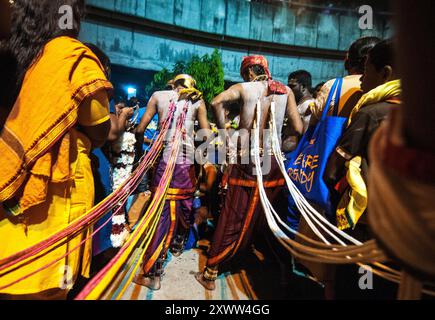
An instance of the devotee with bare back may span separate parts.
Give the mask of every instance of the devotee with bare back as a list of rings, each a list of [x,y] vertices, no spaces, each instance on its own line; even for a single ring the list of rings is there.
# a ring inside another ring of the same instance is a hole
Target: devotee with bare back
[[[195,150],[194,137],[194,124],[197,119],[201,129],[210,129],[206,107],[201,94],[196,88],[196,82],[190,75],[179,75],[172,81],[175,89],[155,92],[149,102],[145,113],[136,131],[139,146],[143,144],[144,131],[156,113],[158,114],[160,128],[168,116],[171,108],[175,106],[172,124],[166,137],[173,137],[176,121],[187,105],[186,119],[184,124],[182,144],[171,180],[164,208],[155,234],[146,252],[143,260],[142,273],[138,274],[134,280],[135,283],[149,288],[153,290],[159,290],[163,269],[163,265],[168,249],[171,248],[171,253],[178,256],[182,253],[190,228],[194,223],[194,211],[193,204],[197,181],[195,174],[194,157]],[[162,156],[158,162],[152,185],[152,191],[155,191],[163,176],[173,146],[167,139],[167,143],[164,147]]]
[[[294,136],[301,136],[303,129],[303,125],[297,109],[294,95],[291,89],[280,83],[272,80],[266,59],[262,56],[250,56],[244,58],[241,68],[241,75],[245,82],[235,85],[215,98],[212,104],[219,129],[225,129],[225,106],[236,103],[241,106],[240,119],[240,140],[238,144],[238,159],[237,164],[230,164],[229,169],[228,188],[223,207],[209,252],[209,256],[204,272],[196,273],[195,277],[207,290],[214,290],[219,265],[227,261],[237,253],[249,245],[255,232],[263,229],[264,219],[259,198],[259,190],[254,172],[254,165],[249,156],[253,150],[249,145],[252,130],[256,121],[256,110],[258,105],[261,109],[261,120],[258,125],[260,130],[260,140],[265,142],[265,148],[259,152],[264,156],[265,163],[269,160],[269,166],[263,166],[263,175],[264,185],[268,198],[272,201],[280,195],[284,184],[284,179],[276,161],[271,155],[270,149],[267,144],[268,140],[264,130],[269,128],[268,124],[271,118],[271,105],[274,100],[276,107],[275,114],[277,135],[280,139],[285,116],[287,116]],[[241,164],[242,159],[247,160],[245,164]]]

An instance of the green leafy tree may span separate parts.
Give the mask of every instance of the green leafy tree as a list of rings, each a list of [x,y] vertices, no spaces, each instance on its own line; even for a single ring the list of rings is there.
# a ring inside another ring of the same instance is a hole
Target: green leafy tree
[[[210,104],[213,98],[224,90],[224,73],[221,59],[220,55],[216,48],[215,51],[210,55],[207,54],[202,57],[194,56],[187,64],[187,73],[191,75],[197,82],[198,89],[204,94],[204,99],[207,105],[211,105]]]
[[[173,73],[167,69],[165,68],[155,74],[152,81],[149,85],[146,86],[146,92],[148,96],[151,96],[154,91],[157,91],[162,90],[166,87],[169,80],[173,78]]]
[[[189,74],[196,80],[198,89],[203,93],[205,102],[208,107],[215,96],[224,91],[224,74],[221,57],[217,49],[210,55],[207,54],[201,57],[196,55],[191,57],[191,59],[185,62],[177,62],[171,71],[165,68],[155,74],[152,82],[147,87],[147,94],[150,96],[154,91],[163,90],[167,85],[168,81],[172,79],[179,74]]]

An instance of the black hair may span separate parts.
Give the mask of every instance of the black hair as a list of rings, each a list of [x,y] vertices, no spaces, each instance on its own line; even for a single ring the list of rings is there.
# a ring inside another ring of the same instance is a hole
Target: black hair
[[[3,108],[9,112],[12,108],[16,97],[15,89],[17,81],[16,77],[17,75],[17,62],[15,57],[0,41],[0,68],[1,72],[0,83],[0,108]],[[0,132],[2,127],[3,124],[0,124]]]
[[[176,87],[181,86],[184,88],[188,88],[187,87],[185,80],[186,79],[181,78],[179,79],[173,83],[174,88],[178,88]]]
[[[97,57],[100,61],[104,68],[106,75],[107,78],[109,79],[111,75],[111,61],[107,54],[102,51],[99,47],[94,44],[90,43],[85,43],[85,44]]]
[[[11,36],[9,42],[9,48],[16,58],[18,63],[18,81],[17,86],[20,87],[25,74],[28,69],[39,57],[45,44],[56,37],[63,36],[69,36],[77,39],[80,29],[80,22],[83,15],[85,7],[84,0],[15,0],[13,6],[12,17]],[[72,7],[73,21],[72,29],[64,29],[59,27],[59,21],[63,14],[59,13],[59,9],[65,5]]]
[[[321,82],[319,83],[313,88],[312,88],[311,92],[314,98],[317,98],[317,94],[316,92],[320,90],[325,84],[325,82]]]
[[[139,102],[139,99],[136,97],[132,97],[128,100],[127,105],[127,106],[132,108],[136,106]]]
[[[348,51],[348,59],[346,62],[346,69],[351,71],[351,69],[360,74],[364,73],[365,63],[368,52],[378,43],[382,40],[377,37],[363,37],[353,42]]]
[[[385,40],[380,42],[370,50],[368,56],[370,63],[372,63],[376,69],[379,71],[386,66],[391,66],[394,70],[395,64],[394,44],[392,40]]]
[[[264,67],[260,65],[254,65],[253,64],[252,69],[256,76],[258,76],[265,75],[266,73]]]
[[[312,86],[312,77],[310,73],[308,71],[304,70],[299,70],[289,74],[288,79],[288,80],[293,79],[294,79],[303,86],[309,90],[311,90]]]
[[[117,104],[122,104],[120,103],[126,104],[126,99],[122,96],[115,96],[113,99],[116,105]]]
[[[4,40],[9,38],[10,34],[11,20],[12,6],[10,2],[6,0],[0,0],[0,41]]]
[[[257,65],[253,65],[248,68],[246,68],[244,72],[244,76],[247,77],[249,73],[249,69],[252,68],[252,70],[256,76],[266,75],[266,72],[263,66],[261,65],[255,64]]]
[[[325,84],[327,82],[321,82],[317,84],[314,88],[314,90],[316,90],[322,88]]]
[[[254,64],[252,67],[252,71],[254,72],[256,76],[261,76],[266,74],[266,69],[265,71],[263,66],[258,64]]]

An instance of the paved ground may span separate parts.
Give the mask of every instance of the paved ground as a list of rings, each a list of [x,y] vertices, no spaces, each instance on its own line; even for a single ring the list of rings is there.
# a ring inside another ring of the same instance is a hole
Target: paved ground
[[[323,289],[316,283],[306,278],[294,275],[288,265],[279,264],[277,259],[270,255],[270,251],[264,248],[259,250],[253,248],[247,253],[237,259],[232,260],[231,264],[227,265],[216,282],[216,291],[205,290],[194,278],[194,273],[204,269],[206,258],[205,252],[209,244],[208,240],[201,240],[200,249],[193,249],[185,252],[178,258],[170,256],[165,271],[162,281],[162,288],[158,291],[152,291],[133,283],[128,288],[122,298],[124,300],[253,300],[276,299],[323,299]]]
[[[206,259],[206,251],[210,244],[208,238],[199,241],[199,248],[186,251],[179,257],[172,257],[169,253],[169,258],[165,268],[165,274],[162,280],[162,288],[157,291],[151,291],[144,287],[131,283],[121,298],[123,300],[281,300],[304,299],[323,299],[324,295],[323,288],[317,283],[305,277],[298,276],[292,272],[290,255],[283,249],[279,252],[280,245],[276,243],[272,245],[257,240],[256,246],[246,250],[244,254],[235,257],[226,265],[220,265],[221,274],[216,282],[216,291],[205,290],[194,278],[194,273],[204,270]],[[92,272],[94,276],[116,254],[116,250],[108,250],[94,260]],[[75,297],[81,290],[87,281],[83,278],[70,294],[70,298]]]
[[[205,251],[208,245],[208,240],[203,240],[199,249],[190,250],[185,252],[178,258],[170,257],[165,269],[165,273],[163,277],[161,291],[151,291],[146,288],[131,283],[122,297],[123,300],[270,300],[308,300],[324,298],[324,289],[318,283],[300,275],[293,273],[290,266],[282,261],[288,262],[291,258],[271,251],[270,247],[259,245],[255,251],[252,247],[246,254],[232,260],[231,264],[226,266],[216,283],[216,291],[207,291],[195,280],[193,274],[203,269],[206,261]],[[336,298],[340,300],[354,299],[361,300],[386,299],[396,299],[397,287],[386,281],[375,277],[374,282],[374,290],[361,291],[358,287],[359,272],[357,266],[341,266],[337,268]],[[75,297],[87,282],[78,283],[69,298]],[[113,254],[113,252],[100,262],[99,268],[105,265]]]
[[[207,291],[195,280],[193,274],[203,269],[206,260],[205,251],[207,246],[203,244],[202,249],[195,249],[184,252],[179,258],[170,257],[165,269],[165,273],[163,277],[161,291],[152,291],[131,282],[121,300],[313,300],[324,299],[324,289],[318,283],[300,275],[293,273],[289,267],[279,263],[276,257],[272,257],[269,250],[262,248],[258,250],[251,250],[231,263],[218,278],[215,291]],[[359,274],[357,266],[338,266],[336,272],[337,277],[336,287],[336,299],[341,300],[388,300],[395,299],[397,292],[397,286],[379,278],[375,277],[374,282],[374,290],[361,291],[358,287]],[[77,286],[70,296],[71,299],[77,295],[86,283],[86,281],[77,285]]]
[[[133,283],[129,287],[123,296],[122,300],[246,300],[257,299],[245,271],[243,270],[234,274],[226,273],[220,276],[216,283],[217,286],[215,291],[209,291],[204,289],[194,278],[193,273],[203,270],[206,259],[202,249],[194,249],[183,253],[180,257],[170,257],[169,261],[165,269],[165,274],[162,280],[162,288],[158,291],[152,291]]]

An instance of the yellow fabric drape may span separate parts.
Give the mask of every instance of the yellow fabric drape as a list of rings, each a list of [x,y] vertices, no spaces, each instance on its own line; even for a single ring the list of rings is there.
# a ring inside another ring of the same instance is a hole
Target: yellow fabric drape
[[[91,142],[85,135],[77,130],[75,126],[78,122],[78,109],[95,109],[96,104],[100,110],[97,116],[83,111],[82,121],[89,123],[100,123],[109,117],[107,96],[112,87],[105,77],[101,64],[91,51],[77,40],[66,37],[60,37],[49,42],[45,47],[41,57],[27,72],[18,98],[0,136],[0,168],[0,202],[10,199],[17,203],[15,217],[0,207],[0,231],[1,239],[8,239],[0,244],[0,260],[23,250],[60,231],[92,208],[94,199],[94,187],[90,159]],[[89,240],[83,247],[44,270],[20,282],[2,290],[0,294],[27,295],[55,289],[66,291],[70,289],[81,270],[82,276],[89,276],[91,252],[91,243]],[[66,239],[66,243],[42,255],[26,261],[16,269],[7,270],[0,275],[0,288],[18,279],[29,274],[59,258],[76,246],[90,233],[89,229],[72,238]]]
[[[367,188],[361,174],[361,168],[362,158],[358,156],[346,163],[347,169],[348,167],[346,178],[349,185],[349,190],[346,191],[339,203],[336,214],[337,214],[337,219],[338,229],[345,230],[349,228],[354,228],[364,212],[365,212],[368,203],[367,192]]]
[[[363,95],[357,104],[353,109],[350,118],[349,116],[348,126],[351,124],[353,117],[357,114],[359,110],[365,106],[370,104],[374,104],[383,101],[385,101],[391,98],[397,97],[401,95],[401,80],[394,80],[377,87],[366,94]]]
[[[368,202],[367,187],[361,174],[361,168],[362,158],[358,156],[346,163],[347,170],[346,179],[349,185],[349,186],[339,203],[336,211],[337,223],[338,228],[342,230],[355,227],[360,218],[367,208]],[[349,119],[348,125],[350,125],[354,116],[365,106],[377,103],[400,96],[401,92],[401,80],[394,80],[377,87],[361,97],[360,101],[358,103],[354,108]]]
[[[40,58],[26,73],[20,93],[0,135],[0,168],[0,203],[8,200],[20,193],[19,202],[22,212],[45,201],[48,182],[65,182],[71,178],[69,167],[70,161],[70,138],[68,132],[77,122],[77,113],[79,105],[88,97],[93,95],[100,90],[111,90],[112,86],[105,77],[101,64],[95,55],[85,46],[77,40],[67,37],[60,37],[51,41],[46,45]],[[80,74],[72,77],[80,64]]]

